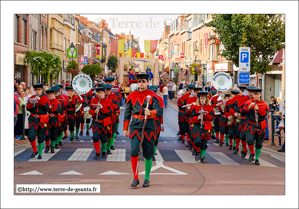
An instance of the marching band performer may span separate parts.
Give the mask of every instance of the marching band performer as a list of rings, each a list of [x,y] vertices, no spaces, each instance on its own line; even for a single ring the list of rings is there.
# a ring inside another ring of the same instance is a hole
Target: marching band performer
[[[263,139],[264,139],[265,129],[267,127],[266,118],[269,112],[269,108],[267,103],[263,100],[261,100],[261,93],[262,89],[256,88],[252,89],[251,88],[253,98],[245,103],[244,107],[243,107],[245,112],[247,113],[246,116],[247,121],[244,126],[244,131],[245,129],[247,139],[247,143],[251,153],[249,159],[249,161],[254,161],[254,155],[255,153],[253,148],[254,144],[255,141],[256,143],[256,156],[255,163],[256,165],[260,165],[259,160],[259,158],[261,151]]]
[[[237,117],[236,122],[237,122],[235,126],[236,140],[236,147],[233,153],[236,154],[237,154],[239,150],[239,145],[241,139],[242,141],[242,145],[243,149],[242,150],[241,155],[244,155],[244,152],[248,152],[246,150],[246,135],[244,131],[243,130],[242,132],[245,121],[245,112],[243,111],[242,110],[245,103],[246,102],[250,99],[249,97],[244,95],[244,90],[247,88],[244,86],[239,86],[240,92],[241,93],[237,96],[236,97],[234,104],[233,103],[235,112],[234,115],[236,119]]]
[[[210,103],[212,107],[213,108],[218,109],[219,106],[221,102],[218,102],[217,100],[222,93],[221,91],[211,90],[212,94],[213,94],[215,95],[211,98]],[[219,134],[220,128],[219,123],[220,115],[215,115],[214,120],[214,125],[212,135],[212,139],[213,137],[213,132],[215,132],[216,138],[216,139],[215,143],[219,143]]]
[[[94,90],[96,90],[96,96],[95,98],[91,100],[89,113],[91,114],[93,118],[91,128],[93,133],[93,137],[92,137],[94,145],[96,152],[94,159],[98,161],[99,157],[104,158],[106,157],[106,152],[102,152],[102,157],[100,154],[100,140],[102,144],[102,150],[106,150],[107,144],[107,128],[111,123],[111,117],[112,113],[111,104],[110,100],[105,98],[105,88],[103,87],[98,87]]]
[[[219,103],[217,103],[219,112],[221,113],[219,120],[220,134],[220,141],[219,145],[222,146],[224,143],[224,135],[228,136],[228,118],[227,120],[228,112],[226,110],[226,104],[230,97],[230,95],[228,94],[224,94],[224,96],[223,100]]]
[[[66,108],[67,116],[67,122],[69,126],[69,130],[71,134],[70,139],[70,141],[73,141],[74,139],[74,135],[75,117],[75,111],[76,97],[75,92],[71,91],[74,89],[70,86],[67,86],[65,87],[68,93],[69,101],[69,103]]]
[[[55,98],[55,93],[59,93],[60,88],[54,86],[53,89],[50,89],[46,91],[47,94],[50,101],[49,117],[49,121],[48,126],[49,136],[50,140],[47,141],[50,142],[51,140],[51,153],[55,153],[54,149],[54,145],[57,150],[59,148],[57,143],[56,142],[58,135],[60,135],[60,130],[58,118],[58,114],[62,114],[63,112],[60,102]],[[47,147],[46,145],[45,153],[48,153],[50,147],[49,146],[46,141]]]
[[[178,133],[180,137],[179,137],[178,141],[184,140],[183,139],[185,136],[185,132],[183,132],[184,128],[183,122],[184,124],[186,121],[186,117],[184,113],[185,113],[186,107],[182,107],[185,105],[185,101],[186,101],[185,95],[189,93],[189,91],[188,87],[183,88],[185,89],[185,93],[178,99],[177,104],[179,109],[178,116],[179,133]]]
[[[118,130],[119,124],[119,119],[120,109],[121,99],[122,97],[121,92],[119,87],[114,85],[114,82],[115,78],[113,77],[109,77],[105,79],[106,84],[110,84],[113,85],[113,88],[117,88],[119,90],[115,93],[112,94],[115,94],[117,96],[118,100],[118,107],[116,111],[117,120],[116,125],[116,134],[119,134]],[[114,140],[112,146],[113,148],[114,146],[113,147],[114,144]]]
[[[36,95],[31,96],[28,101],[27,106],[27,110],[31,113],[28,120],[29,122],[29,130],[28,139],[30,142],[33,149],[33,154],[32,152],[31,158],[34,158],[38,153],[38,159],[42,159],[42,151],[43,149],[46,132],[46,124],[49,120],[49,116],[48,112],[49,110],[50,102],[47,96],[43,93],[42,94],[42,89],[43,85],[39,83],[34,85],[33,86],[33,87],[36,93]],[[37,152],[35,139],[36,137],[36,133],[37,131],[39,147],[38,145],[39,151]],[[37,103],[30,102],[31,99],[37,99]]]
[[[159,99],[155,93],[147,88],[149,84],[149,80],[150,74],[140,73],[137,75],[139,90],[134,91],[130,93],[127,99],[127,103],[124,115],[124,121],[123,126],[124,136],[130,137],[131,141],[131,160],[132,168],[134,175],[134,180],[130,187],[135,187],[139,184],[138,171],[138,160],[140,152],[140,145],[143,149],[143,155],[145,159],[145,179],[142,187],[149,187],[149,178],[152,165],[152,161],[154,154],[154,141],[156,138],[156,134],[155,117],[162,117],[162,109],[159,103]],[[151,96],[149,103],[147,101],[147,96]],[[131,124],[129,123],[132,115],[132,119]],[[144,120],[146,119],[145,114],[147,117],[147,121]],[[144,127],[143,126],[144,123],[146,123]]]
[[[163,108],[164,104],[163,99],[159,96],[157,95],[159,99],[160,105],[162,109],[162,115],[161,117],[157,117],[155,118],[156,130],[156,137],[155,141],[154,154],[153,161],[156,161],[155,157],[158,143],[158,141],[160,134],[163,122]],[[147,88],[149,89],[156,93],[156,95],[159,87],[155,85],[152,85]]]
[[[209,105],[209,101],[207,97],[208,92],[199,92],[197,93],[198,101],[196,105],[187,106],[187,114],[191,116],[193,123],[194,121],[194,127],[192,132],[193,134],[192,138],[194,139],[194,147],[196,151],[195,158],[196,161],[201,160],[201,163],[205,163],[205,155],[207,147],[207,141],[210,140],[211,134],[212,121],[214,118],[214,112],[213,108]],[[200,151],[200,156],[199,154]]]
[[[92,88],[90,91],[85,94],[82,95],[85,97],[85,98],[87,102],[87,103],[88,108],[91,101],[93,94]],[[86,127],[87,125],[86,131],[86,135],[90,135],[89,131],[89,127],[91,119],[90,118],[86,118]],[[79,135],[83,135],[83,132],[84,124],[85,123],[81,124],[81,130]]]
[[[112,84],[104,84],[103,86],[106,90],[106,98],[109,99],[112,104],[111,106],[112,110],[112,117],[111,136],[110,133],[108,139],[107,154],[112,154],[111,149],[114,150],[116,149],[112,146],[114,143],[114,142],[116,135],[117,117],[117,112],[116,112],[119,107],[119,102],[118,98],[115,94],[111,93],[111,90],[113,86]],[[107,151],[103,150],[101,151],[105,152]]]
[[[231,93],[231,99],[228,100],[226,104],[226,106],[228,113],[228,124],[229,136],[228,136],[230,143],[229,150],[235,150],[235,146],[236,142],[235,143],[236,134],[235,130],[238,129],[234,127],[237,127],[236,123],[236,119],[234,115],[235,114],[234,105],[235,100],[237,97],[235,96],[239,94],[239,91],[237,90],[232,90]],[[234,139],[234,143],[233,141]]]
[[[76,99],[76,103],[80,103],[82,104],[80,109],[76,112],[75,113],[75,117],[76,133],[76,139],[79,139],[79,133],[80,123],[82,128],[82,124],[84,127],[84,107],[83,103],[85,100],[83,96],[82,95],[80,100],[80,97],[77,92],[75,93]],[[81,128],[82,134],[83,132]]]
[[[59,92],[63,97],[65,99],[64,103],[65,101],[65,108],[69,103],[69,98],[66,94],[62,93],[63,88],[63,84],[59,84],[55,85],[60,87],[60,92]],[[62,137],[62,139],[60,139],[60,141],[63,140],[67,139],[67,122],[65,119],[65,122],[62,128],[63,128],[63,129],[65,136]],[[64,115],[66,116],[66,111],[64,111]],[[60,146],[62,144],[61,142]]]

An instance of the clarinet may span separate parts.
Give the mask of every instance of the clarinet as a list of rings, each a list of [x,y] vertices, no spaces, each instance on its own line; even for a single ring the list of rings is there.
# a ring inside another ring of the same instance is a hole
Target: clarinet
[[[255,118],[257,129],[257,131],[261,131],[260,130],[258,127],[258,116],[257,111],[258,110],[254,109],[255,113]],[[255,102],[255,106],[256,106],[256,100]],[[254,107],[254,108],[255,108],[256,107]]]
[[[201,116],[202,114],[201,125],[201,130],[203,127],[203,113],[200,113]],[[200,112],[203,112],[203,103],[201,103],[201,108]]]
[[[97,107],[96,110],[96,121],[98,121],[98,117],[99,107]],[[101,98],[99,96],[98,106],[100,104]]]

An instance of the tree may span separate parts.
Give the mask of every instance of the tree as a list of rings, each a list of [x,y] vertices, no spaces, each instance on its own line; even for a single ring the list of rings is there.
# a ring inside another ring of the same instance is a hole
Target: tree
[[[108,59],[108,61],[107,65],[110,71],[111,70],[113,72],[115,72],[116,69],[118,64],[118,61],[117,57],[116,57],[112,55],[110,55]]]
[[[219,35],[224,48],[220,54],[228,60],[233,62],[237,66],[239,66],[239,47],[251,47],[251,51],[250,74],[258,73],[263,74],[272,70],[273,66],[269,66],[269,64],[273,59],[275,53],[284,47],[285,37],[285,25],[282,19],[282,15],[254,14],[248,14],[244,15],[236,14],[217,14],[213,16],[213,21],[206,24],[206,26],[215,28],[215,32]]]
[[[100,65],[96,64],[91,64],[93,65],[87,64],[89,65],[84,66],[82,70],[83,73],[90,75],[91,78],[94,82],[95,75],[102,73],[102,69]]]
[[[48,85],[49,80],[51,75],[54,80],[58,77],[61,70],[61,57],[59,54],[48,52],[40,52],[42,53],[35,51],[27,51],[25,55],[24,62],[24,66],[28,66],[30,70],[32,75],[40,76],[41,75],[46,75],[46,84]]]

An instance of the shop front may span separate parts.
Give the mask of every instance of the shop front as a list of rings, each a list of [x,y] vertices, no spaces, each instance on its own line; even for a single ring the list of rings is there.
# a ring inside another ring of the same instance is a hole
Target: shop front
[[[25,54],[16,53],[15,56],[14,74],[14,78],[19,85],[21,82],[25,82],[27,86],[28,84],[28,67],[24,66],[23,63],[25,56]]]

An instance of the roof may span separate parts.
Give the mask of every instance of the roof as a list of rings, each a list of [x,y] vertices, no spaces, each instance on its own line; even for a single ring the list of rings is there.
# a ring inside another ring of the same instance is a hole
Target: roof
[[[106,33],[107,31],[110,36],[114,36],[114,34],[108,30],[106,29],[105,28]]]
[[[282,61],[283,49],[281,49],[274,58],[272,63],[282,63]]]

